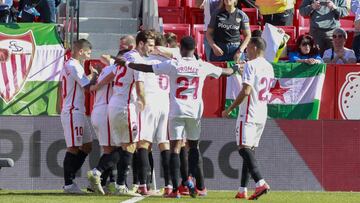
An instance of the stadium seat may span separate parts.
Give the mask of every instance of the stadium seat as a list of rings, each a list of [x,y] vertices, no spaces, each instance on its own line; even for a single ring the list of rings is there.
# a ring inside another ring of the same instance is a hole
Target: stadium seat
[[[192,35],[196,42],[196,52],[201,59],[206,60],[205,50],[204,45],[204,24],[195,24],[194,26],[193,24]]]
[[[204,22],[204,10],[199,8],[191,7],[186,7],[185,12],[186,19],[186,23],[188,23],[192,25],[197,24],[203,24]]]
[[[180,7],[181,5],[181,4],[180,0],[158,0],[158,7]]]
[[[194,8],[197,7],[196,2],[196,0],[182,0],[181,5],[181,6],[186,7],[190,7]]]
[[[354,26],[354,24],[355,16],[347,16],[345,17],[340,19],[340,24],[342,28],[353,28]]]
[[[248,15],[249,19],[251,25],[258,25],[259,23],[258,16],[259,18],[258,14],[258,10],[255,8],[242,8],[242,11],[246,13]]]
[[[183,23],[185,22],[184,9],[180,7],[159,7],[158,9],[159,17],[162,17],[163,19],[163,23]]]
[[[295,25],[295,26],[299,25],[297,26],[304,27],[309,27],[310,23],[310,21],[309,17],[302,17],[304,16],[300,15],[299,10],[296,10],[296,14],[298,21],[297,25]]]
[[[177,35],[177,38],[180,43],[181,38],[185,36],[190,36],[190,25],[188,24],[163,24],[163,29],[164,33],[171,32]]]

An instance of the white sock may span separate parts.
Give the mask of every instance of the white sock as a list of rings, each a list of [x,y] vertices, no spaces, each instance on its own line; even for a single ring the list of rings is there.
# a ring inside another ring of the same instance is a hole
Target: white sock
[[[247,192],[247,187],[239,187],[238,191],[241,193],[246,192]]]
[[[256,187],[258,187],[262,186],[266,183],[264,179],[259,180],[256,184]]]

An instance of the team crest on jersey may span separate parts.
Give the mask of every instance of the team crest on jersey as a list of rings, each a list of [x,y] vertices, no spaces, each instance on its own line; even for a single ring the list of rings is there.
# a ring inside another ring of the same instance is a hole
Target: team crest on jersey
[[[27,32],[19,35],[8,35],[0,32],[0,93],[0,97],[7,103],[11,102],[20,91],[24,85],[31,68],[31,67],[35,52],[35,41],[31,30]]]
[[[241,22],[241,18],[236,18],[236,22],[239,23]]]

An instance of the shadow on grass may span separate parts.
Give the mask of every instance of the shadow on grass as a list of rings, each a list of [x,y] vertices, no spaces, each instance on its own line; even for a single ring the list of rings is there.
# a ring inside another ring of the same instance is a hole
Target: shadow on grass
[[[103,195],[91,194],[93,193],[77,194],[70,194],[59,192],[7,192],[3,190],[0,190],[0,196],[101,196]]]

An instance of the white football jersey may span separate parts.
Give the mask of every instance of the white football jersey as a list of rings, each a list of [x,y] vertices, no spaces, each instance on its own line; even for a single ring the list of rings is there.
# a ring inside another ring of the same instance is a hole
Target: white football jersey
[[[93,92],[94,96],[94,108],[101,105],[105,105],[109,104],[110,99],[112,95],[113,89],[113,82],[111,82],[103,86],[96,91]],[[101,82],[104,78],[113,72],[117,67],[114,65],[109,65],[111,66],[104,67],[101,72],[97,80],[97,83]]]
[[[62,95],[63,99],[62,112],[69,112],[72,110],[76,110],[85,113],[85,98],[83,86],[89,85],[90,81],[85,74],[83,67],[78,60],[71,58],[65,65],[63,69],[61,74],[62,86]]]
[[[239,119],[240,119],[246,122],[265,123],[267,118],[267,104],[270,98],[270,89],[274,80],[274,74],[272,65],[263,57],[259,57],[255,59],[247,62],[245,65],[242,79],[244,84],[250,85],[252,89],[251,93],[248,97],[244,99],[239,108]]]
[[[115,74],[113,90],[113,94],[109,102],[109,106],[118,107],[122,108],[135,101],[136,99],[136,94],[134,86],[134,81],[144,81],[143,77],[143,73],[128,68],[124,66],[119,66],[112,72]],[[123,55],[123,58],[130,62],[141,63],[146,63],[142,56],[135,50],[131,50]]]
[[[145,91],[146,103],[149,104],[154,104],[159,106],[164,105],[169,105],[169,93],[170,87],[169,80],[169,76],[165,75],[166,74],[157,75],[153,73],[144,73],[144,83]],[[150,65],[159,64],[165,61],[169,60],[169,59],[161,56],[155,55],[150,55],[149,57],[145,57],[146,63]]]
[[[170,110],[169,117],[196,118],[201,118],[203,111],[202,88],[203,90],[204,81],[208,75],[216,78],[220,77],[222,72],[221,68],[215,66],[209,63],[193,58],[184,57],[184,58],[177,60],[169,60],[164,62],[160,64],[153,65],[153,69],[155,74],[159,75],[164,74],[168,75],[170,79]]]

